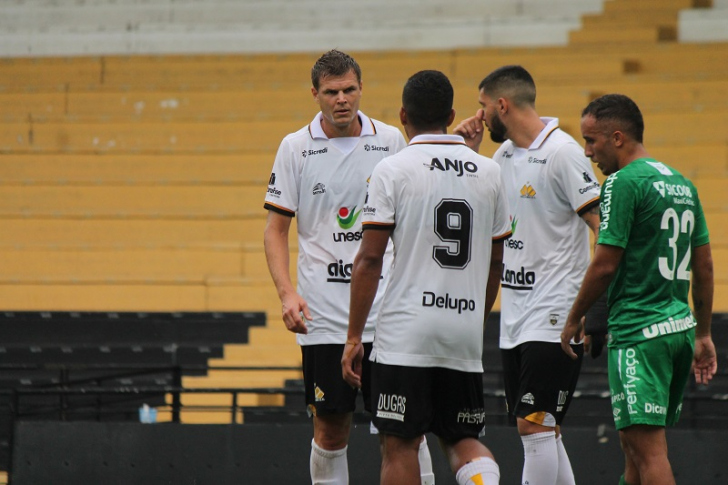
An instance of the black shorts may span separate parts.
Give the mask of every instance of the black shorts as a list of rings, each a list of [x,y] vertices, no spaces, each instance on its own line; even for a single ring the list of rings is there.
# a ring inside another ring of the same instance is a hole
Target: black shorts
[[[305,400],[309,416],[320,416],[349,413],[355,411],[358,391],[347,384],[342,377],[341,360],[345,344],[323,344],[315,345],[301,346],[302,356],[302,363],[305,392]],[[372,348],[372,343],[364,343],[364,359],[362,365],[362,392],[365,411],[370,411],[370,398],[371,364],[369,358]]]
[[[578,380],[583,354],[583,345],[571,345],[579,359],[573,360],[564,352],[559,343],[541,342],[526,342],[512,349],[502,349],[502,357],[507,408],[510,422],[514,425],[518,417],[534,423],[550,427],[561,424],[570,404]]]
[[[432,432],[445,441],[454,442],[467,437],[477,438],[483,429],[485,420],[482,372],[471,373],[442,368],[424,368],[388,365],[374,362],[372,366],[372,398],[373,422],[381,434],[388,434],[411,440],[427,432]]]

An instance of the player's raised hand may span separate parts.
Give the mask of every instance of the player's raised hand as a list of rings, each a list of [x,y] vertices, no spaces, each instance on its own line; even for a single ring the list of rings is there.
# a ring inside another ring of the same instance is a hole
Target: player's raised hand
[[[694,354],[693,367],[696,383],[707,385],[717,371],[717,360],[715,346],[710,336],[698,337],[696,335]]]
[[[305,321],[312,319],[307,303],[298,293],[293,293],[282,298],[282,317],[287,329],[294,333],[307,334],[308,330]]]
[[[347,340],[344,349],[341,360],[342,370],[342,377],[349,385],[355,388],[361,388],[362,364],[364,353],[364,349],[361,341]]]
[[[478,153],[485,129],[483,120],[484,118],[484,112],[482,108],[477,111],[477,114],[460,122],[453,131],[454,134],[462,136],[465,139],[466,145]]]

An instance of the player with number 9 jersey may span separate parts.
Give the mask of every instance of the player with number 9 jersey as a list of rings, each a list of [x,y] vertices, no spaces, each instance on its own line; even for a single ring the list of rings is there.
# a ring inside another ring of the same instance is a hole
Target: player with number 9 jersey
[[[629,346],[658,336],[690,330],[697,324],[688,304],[690,276],[691,249],[709,243],[709,237],[705,218],[695,186],[679,172],[653,159],[642,157],[609,176],[601,188],[601,223],[598,243],[626,248],[610,288],[609,297],[610,316],[609,327],[611,347]]]
[[[371,178],[367,203],[362,211],[364,231],[379,228],[392,230],[395,262],[378,317],[377,330],[371,359],[382,364],[416,367],[442,367],[467,372],[482,372],[483,321],[487,279],[493,241],[509,237],[511,233],[508,208],[498,165],[490,159],[479,155],[467,147],[460,136],[423,134],[413,138],[405,149],[376,165]]]

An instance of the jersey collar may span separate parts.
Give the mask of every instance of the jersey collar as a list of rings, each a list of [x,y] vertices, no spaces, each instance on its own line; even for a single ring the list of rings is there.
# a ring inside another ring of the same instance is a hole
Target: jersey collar
[[[541,148],[541,147],[545,141],[555,130],[559,128],[559,122],[558,118],[546,117],[540,117],[541,121],[546,125],[529,147],[529,150],[533,150]]]
[[[409,145],[424,144],[448,144],[450,145],[457,144],[466,145],[463,137],[458,135],[438,134],[422,134],[414,137],[410,140]]]
[[[309,129],[310,136],[314,139],[328,139],[328,137],[323,130],[321,123],[322,114],[320,111],[310,124]],[[362,111],[358,111],[358,116],[362,126],[360,137],[377,134],[373,123],[370,118],[366,116]]]

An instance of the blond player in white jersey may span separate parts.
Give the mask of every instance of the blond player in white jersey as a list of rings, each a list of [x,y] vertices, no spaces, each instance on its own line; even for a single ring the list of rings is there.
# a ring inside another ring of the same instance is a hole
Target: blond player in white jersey
[[[409,78],[404,88],[400,118],[410,140],[409,147],[379,163],[372,175],[367,203],[363,209],[363,241],[353,267],[349,332],[342,360],[342,376],[354,387],[362,386],[361,367],[367,363],[362,341],[368,317],[377,315],[376,337],[371,356],[373,421],[382,435],[382,484],[416,484],[419,471],[417,464],[418,444],[425,432],[433,432],[439,438],[459,485],[493,485],[499,483],[499,470],[489,450],[477,439],[484,426],[484,403],[482,375],[483,325],[498,293],[503,243],[510,234],[507,205],[497,163],[468,149],[462,137],[445,134],[454,117],[452,85],[440,71],[421,71]],[[394,243],[395,255],[390,282],[378,311],[373,306],[389,240]]]
[[[504,66],[492,72],[481,82],[479,100],[482,107],[475,116],[461,122],[454,131],[462,135],[476,152],[482,140],[485,124],[493,141],[502,143],[493,158],[500,165],[509,202],[513,235],[505,244],[502,280],[500,347],[502,351],[506,397],[510,419],[515,421],[524,446],[524,463],[522,483],[532,485],[573,485],[575,480],[561,434],[561,423],[567,411],[577,383],[584,345],[573,345],[578,360],[566,360],[559,354],[561,329],[575,298],[589,262],[589,228],[597,235],[599,222],[599,184],[581,146],[569,135],[559,129],[558,119],[540,117],[535,109],[536,87],[531,75],[520,66]]]
[[[310,470],[312,484],[348,484],[347,445],[358,392],[342,381],[339,362],[347,333],[351,269],[361,238],[361,214],[371,173],[382,158],[397,152],[405,146],[405,140],[398,129],[367,117],[358,109],[362,91],[361,70],[355,60],[343,52],[333,50],[318,58],[311,71],[313,97],[321,111],[310,124],[284,138],[280,145],[273,167],[265,200],[268,217],[265,233],[265,251],[270,272],[281,300],[283,320],[288,330],[297,334],[297,342],[301,344],[306,404],[313,421],[314,435],[311,445]],[[293,285],[289,270],[289,230],[293,216],[298,216],[298,240],[297,289]],[[423,485],[434,484],[429,448],[424,440],[419,446]],[[370,318],[363,339],[370,352],[374,328],[374,318]],[[362,390],[365,406],[368,411],[369,384],[368,369]],[[388,280],[391,247],[381,276],[384,288]]]

